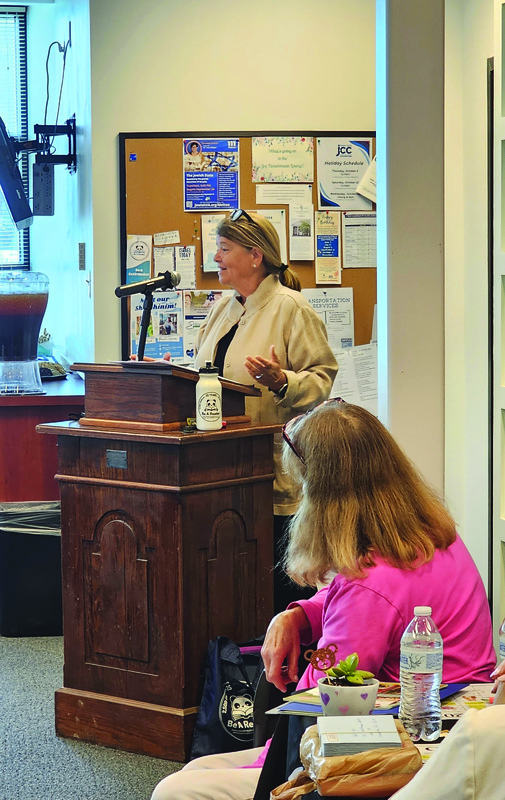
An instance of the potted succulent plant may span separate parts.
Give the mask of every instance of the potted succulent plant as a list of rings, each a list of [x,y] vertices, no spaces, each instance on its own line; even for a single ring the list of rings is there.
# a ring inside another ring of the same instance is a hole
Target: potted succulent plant
[[[358,669],[359,657],[357,653],[352,653],[344,659],[324,670],[326,677],[319,679],[318,684],[321,700],[324,715],[367,715],[372,713],[375,705],[379,683],[372,672],[365,670]]]

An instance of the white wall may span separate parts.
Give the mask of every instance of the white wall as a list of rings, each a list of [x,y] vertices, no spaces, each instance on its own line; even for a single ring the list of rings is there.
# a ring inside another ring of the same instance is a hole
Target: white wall
[[[493,0],[446,0],[445,175],[445,301],[446,348],[445,489],[448,504],[457,521],[460,530],[484,579],[488,576],[487,549],[489,494],[488,480],[487,337],[487,202],[486,81],[487,59],[493,55]]]
[[[188,0],[148,0],[141,5],[121,0],[90,0],[92,89],[93,215],[95,263],[95,308],[96,362],[120,357],[120,304],[113,294],[120,277],[117,133],[137,131],[226,131],[375,129],[375,0],[333,0],[319,10],[303,0],[235,0]]]
[[[92,241],[91,186],[91,126],[89,28],[88,0],[56,0],[55,4],[31,4],[28,9],[29,70],[29,135],[33,139],[33,124],[43,124],[46,100],[46,60],[49,47],[54,40],[63,45],[67,41],[71,22],[71,46],[67,51],[65,73],[58,122],[62,124],[75,113],[77,122],[78,165],[76,174],[70,174],[65,165],[54,166],[55,212],[53,217],[35,217],[31,230],[31,268],[48,274],[50,280],[48,307],[42,324],[51,334],[56,345],[74,361],[92,361],[94,356],[93,321],[93,302],[89,286],[93,258]],[[63,62],[63,58],[57,46],[52,46],[49,60],[49,101],[46,124],[55,123]],[[78,268],[78,242],[85,242],[88,267],[83,273]],[[67,136],[59,136],[54,139],[57,154],[68,153]]]

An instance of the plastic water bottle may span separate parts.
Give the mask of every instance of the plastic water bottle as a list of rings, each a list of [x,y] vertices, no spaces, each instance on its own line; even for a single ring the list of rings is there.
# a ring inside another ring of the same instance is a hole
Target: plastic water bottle
[[[505,659],[505,618],[500,625],[499,632],[499,663]]]
[[[434,741],[439,738],[441,731],[441,712],[440,693],[443,659],[443,644],[441,635],[431,617],[432,609],[428,606],[416,606],[414,610],[414,617],[407,627],[401,639],[400,664],[401,699],[400,703],[399,718],[413,741]]]

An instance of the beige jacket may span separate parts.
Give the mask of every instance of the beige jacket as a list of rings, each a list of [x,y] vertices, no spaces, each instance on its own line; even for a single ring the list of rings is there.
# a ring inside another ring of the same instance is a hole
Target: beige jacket
[[[470,708],[461,718],[422,768],[407,785],[392,796],[391,800],[454,800],[502,800],[505,796],[505,783],[503,763],[503,755],[505,743],[505,705],[498,705],[479,710]],[[467,691],[471,695],[471,685]]]
[[[253,424],[281,424],[328,398],[339,366],[328,344],[325,326],[301,293],[285,288],[275,276],[270,275],[262,282],[254,293],[247,298],[243,306],[236,295],[224,297],[215,304],[201,328],[196,343],[197,354],[196,367],[200,367],[208,360],[213,361],[219,340],[238,322],[238,328],[225,356],[224,377],[246,384],[251,384],[251,378],[244,365],[246,355],[269,357],[270,345],[274,345],[282,369],[286,375],[288,388],[282,400],[262,386],[262,398],[246,398],[246,412],[251,418]],[[281,469],[282,437],[279,433],[274,440],[275,479],[274,484],[274,514],[285,515],[293,514],[297,507],[299,491]]]

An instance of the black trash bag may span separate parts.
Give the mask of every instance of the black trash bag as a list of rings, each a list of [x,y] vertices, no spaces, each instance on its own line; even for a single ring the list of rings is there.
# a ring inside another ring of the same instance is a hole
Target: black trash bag
[[[202,696],[193,734],[190,760],[205,755],[243,750],[252,748],[254,731],[253,710],[254,695],[261,668],[260,644],[255,641],[239,646],[226,637],[218,637],[209,643],[205,669],[205,678]]]

